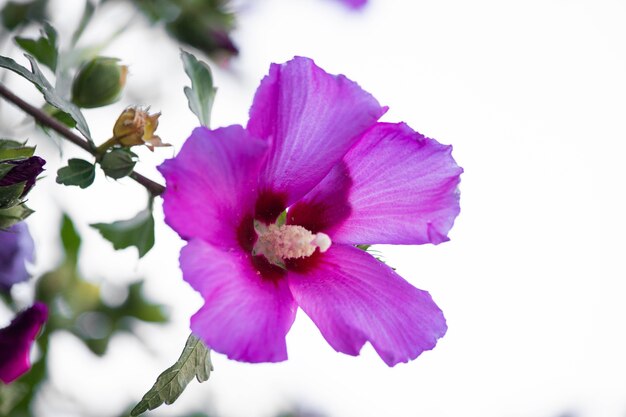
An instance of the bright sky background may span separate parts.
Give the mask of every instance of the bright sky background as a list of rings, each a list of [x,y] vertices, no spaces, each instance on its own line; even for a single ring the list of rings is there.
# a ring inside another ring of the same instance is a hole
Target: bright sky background
[[[373,0],[360,12],[351,12],[334,0],[240,0],[239,28],[234,34],[242,55],[232,63],[232,71],[214,70],[219,90],[213,117],[215,127],[245,122],[254,91],[271,62],[283,62],[295,55],[309,56],[330,73],[344,73],[390,108],[383,121],[404,121],[423,134],[454,146],[453,156],[463,168],[460,215],[450,235],[451,241],[439,246],[381,247],[387,262],[416,287],[429,291],[447,316],[449,331],[436,348],[410,363],[388,368],[368,345],[358,358],[335,353],[302,311],[288,337],[289,361],[278,364],[254,365],[237,363],[214,354],[215,372],[206,384],[193,383],[176,404],[153,414],[172,417],[192,409],[215,411],[224,417],[267,417],[290,404],[301,404],[335,417],[557,417],[571,412],[580,417],[623,417],[626,412],[626,269],[624,265],[626,115],[626,4],[621,0],[529,0],[522,2],[499,0]],[[44,395],[41,407],[76,402],[84,406],[77,412],[68,406],[62,416],[110,416],[141,397],[159,373],[177,359],[188,332],[188,319],[202,302],[181,278],[177,260],[182,241],[162,223],[157,232],[157,247],[137,264],[135,250],[115,252],[86,224],[130,217],[145,204],[144,192],[131,181],[102,180],[86,191],[54,185],[55,166],[60,163],[51,158],[47,179],[29,197],[37,213],[28,220],[39,245],[41,270],[52,265],[58,255],[53,238],[59,206],[70,211],[87,237],[82,264],[86,276],[120,282],[144,275],[151,298],[170,305],[174,322],[163,329],[143,325],[138,330],[148,349],[133,336],[118,336],[105,360],[96,360],[70,335],[57,336],[52,367],[53,382],[72,396],[62,400],[53,390]],[[131,66],[127,94],[122,102],[104,109],[85,111],[98,137],[106,138],[119,111],[138,100],[163,113],[159,133],[175,150],[141,151],[141,172],[160,179],[153,167],[174,153],[197,123],[187,107],[182,87],[187,84],[175,44],[136,16],[132,29],[105,50]],[[95,40],[133,16],[131,8],[109,10],[87,37]],[[69,31],[82,10],[81,0],[58,0],[55,18]],[[67,145],[64,156],[82,155]],[[157,223],[163,216],[156,208]]]

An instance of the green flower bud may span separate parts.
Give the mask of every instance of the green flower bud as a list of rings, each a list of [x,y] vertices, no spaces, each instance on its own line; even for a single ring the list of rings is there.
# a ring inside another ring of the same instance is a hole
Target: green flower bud
[[[125,85],[128,68],[124,65],[119,65],[119,59],[106,57],[96,57],[82,66],[77,73],[74,79],[72,87],[72,101],[78,106],[82,108],[93,108],[100,107],[111,104],[118,100]]]

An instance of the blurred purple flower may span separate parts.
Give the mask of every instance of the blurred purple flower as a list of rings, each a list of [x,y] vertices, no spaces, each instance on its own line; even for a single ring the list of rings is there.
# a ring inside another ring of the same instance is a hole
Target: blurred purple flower
[[[26,269],[26,263],[34,261],[34,243],[25,222],[19,222],[5,230],[0,229],[0,290],[8,291],[14,284],[28,280],[30,276]]]
[[[368,0],[339,0],[349,7],[355,9],[359,9],[365,6],[366,5]]]
[[[371,95],[344,76],[327,74],[309,59],[298,57],[282,65],[273,64],[256,93],[247,128],[234,126],[213,130],[197,127],[175,158],[165,161],[159,168],[167,183],[164,199],[165,221],[188,242],[179,257],[184,279],[202,294],[206,304],[191,318],[191,330],[211,348],[233,359],[251,362],[275,362],[287,359],[285,337],[293,323],[298,305],[312,319],[330,345],[337,351],[356,356],[368,340],[388,366],[405,362],[434,347],[447,328],[443,314],[427,292],[415,288],[384,264],[354,244],[416,244],[444,242],[459,210],[457,187],[461,171],[451,156],[451,149],[410,129],[406,124],[376,123],[385,110]]]
[[[0,330],[0,380],[5,383],[10,383],[25,373],[30,369],[30,353],[33,342],[40,331],[48,316],[48,310],[45,304],[38,302],[29,308],[19,313],[8,326]]]
[[[26,181],[26,184],[24,190],[21,195],[22,198],[27,194],[35,183],[37,176],[43,172],[43,167],[46,162],[42,158],[35,156],[29,158],[20,160],[14,160],[4,161],[3,164],[15,165],[4,177],[0,178],[0,186],[6,186],[15,184]]]

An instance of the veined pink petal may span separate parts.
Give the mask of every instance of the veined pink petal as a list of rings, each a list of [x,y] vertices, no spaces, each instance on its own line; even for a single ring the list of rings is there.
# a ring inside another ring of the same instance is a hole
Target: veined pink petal
[[[357,356],[365,342],[369,341],[383,360],[390,366],[416,358],[421,353],[434,347],[438,339],[444,335],[447,329],[443,314],[427,292],[415,288],[399,276],[389,267],[364,251],[348,245],[335,244],[325,253],[320,255],[314,263],[305,264],[303,270],[290,270],[288,274],[289,285],[296,302],[318,327],[327,341],[336,351]]]
[[[159,168],[166,181],[166,190],[164,194],[165,221],[185,239],[198,237],[215,245],[232,246],[236,245],[237,233],[245,216],[250,217],[250,226],[257,194],[259,172],[266,154],[267,146],[263,141],[253,138],[241,126],[231,126],[214,130],[201,127],[195,129],[176,157],[165,161]]]
[[[448,240],[447,234],[460,210],[457,188],[462,170],[451,156],[451,146],[445,146],[414,131],[403,123],[395,124],[379,123],[365,134],[361,140],[347,153],[343,160],[316,188],[290,209],[288,217],[290,223],[301,225],[314,232],[323,231],[331,236],[332,241],[351,244],[409,244],[438,243]]]
[[[287,354],[285,338],[295,318],[297,308],[285,279],[273,279],[262,276],[252,264],[252,256],[240,250],[227,251],[213,246],[199,239],[192,239],[182,251],[180,261],[184,279],[201,294],[205,301],[204,305],[191,319],[191,329],[194,334],[206,343],[208,347],[233,359],[248,362],[276,362],[286,360]]]
[[[40,331],[48,316],[48,310],[45,304],[38,302],[31,307],[19,313],[8,326],[0,330],[0,380],[7,384],[15,380],[30,369],[30,351],[36,337]]]
[[[253,135],[267,140],[271,145],[267,163],[261,177],[264,190],[270,194],[262,203],[273,210],[261,207],[261,211],[280,212],[311,190],[345,154],[363,132],[375,123],[385,111],[373,97],[343,75],[333,76],[318,67],[310,58],[297,57],[283,65],[271,64],[269,75],[263,79],[254,99],[247,128]]]

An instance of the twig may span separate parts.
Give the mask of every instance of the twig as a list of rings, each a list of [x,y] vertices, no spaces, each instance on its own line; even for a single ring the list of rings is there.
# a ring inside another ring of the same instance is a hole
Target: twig
[[[74,133],[64,125],[38,108],[31,105],[23,100],[5,87],[4,83],[0,83],[0,95],[34,118],[38,123],[47,127],[55,131],[68,140],[94,156],[98,156],[96,148],[94,148],[84,139]],[[155,197],[160,195],[165,191],[165,187],[134,171],[129,176],[148,190]]]

